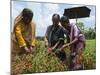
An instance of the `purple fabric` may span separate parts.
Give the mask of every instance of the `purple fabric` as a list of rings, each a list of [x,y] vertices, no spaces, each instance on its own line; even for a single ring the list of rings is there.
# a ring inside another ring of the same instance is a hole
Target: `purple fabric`
[[[77,52],[78,49],[82,49],[85,48],[85,37],[81,32],[79,28],[74,24],[70,24],[68,30],[65,31],[65,33],[68,32],[70,38],[70,42],[74,40],[76,38],[78,38],[78,41],[73,44],[72,44],[70,48],[72,52]]]
[[[79,58],[75,58],[77,57],[78,54],[79,56],[78,51],[79,49],[83,50],[85,47],[85,37],[83,33],[82,33],[78,27],[79,26],[74,25],[76,24],[71,24],[65,29],[64,30],[66,35],[68,35],[70,39],[70,42],[74,40],[76,37],[78,39],[75,43],[70,46],[71,54],[70,53],[71,57],[71,60],[70,67],[72,70],[76,69],[74,70],[79,69],[83,68],[82,67],[82,64],[80,63],[79,64],[76,62],[72,62],[75,61],[79,60],[79,62],[82,62]],[[80,56],[81,56],[81,55],[80,54]]]

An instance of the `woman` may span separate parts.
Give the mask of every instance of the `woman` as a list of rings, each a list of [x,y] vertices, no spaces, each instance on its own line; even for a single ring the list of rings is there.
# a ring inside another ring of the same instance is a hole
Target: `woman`
[[[20,52],[21,51],[26,52],[30,52],[34,49],[35,45],[35,30],[36,26],[34,22],[32,22],[33,14],[33,13],[30,9],[26,8],[24,8],[20,15],[17,16],[14,23],[14,28],[13,32],[12,36],[13,34],[12,41],[13,41],[12,46],[13,47],[12,50],[15,50]]]
[[[70,66],[71,70],[75,70],[82,69],[83,65],[82,67],[82,62],[83,58],[82,55],[82,51],[85,47],[85,38],[83,34],[78,27],[74,24],[70,24],[69,22],[69,18],[66,16],[62,16],[61,19],[61,25],[63,26],[65,34],[69,35],[70,36],[66,38],[68,39],[69,37],[70,41],[69,39],[69,43],[64,44],[61,49],[62,50],[67,47],[70,47],[71,55],[71,64],[70,62],[71,65]]]
[[[49,53],[51,53],[54,52],[56,55],[62,61],[62,63],[66,63],[66,53],[64,51],[58,51],[63,45],[64,44],[64,32],[63,32],[63,28],[59,25],[59,22],[60,22],[60,17],[59,14],[53,14],[53,16],[52,16],[52,25],[48,26],[47,30],[45,35],[45,47],[47,48]],[[57,51],[57,52],[56,51]]]

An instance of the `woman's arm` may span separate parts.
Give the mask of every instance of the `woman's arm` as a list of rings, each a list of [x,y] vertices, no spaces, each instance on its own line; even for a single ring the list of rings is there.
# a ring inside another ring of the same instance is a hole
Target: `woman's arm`
[[[64,44],[61,48],[61,50],[62,50],[67,47],[68,47],[73,44],[79,39],[75,38],[74,40],[69,43]]]
[[[26,52],[30,52],[27,46],[26,47],[26,43],[23,37],[21,32],[21,28],[19,24],[17,25],[16,26],[14,32],[15,30],[15,37],[17,38],[17,42],[18,42],[20,48],[24,49]]]
[[[19,46],[19,47],[23,47],[26,46],[26,43],[22,35],[21,30],[20,24],[17,24],[14,31],[15,31],[15,36],[17,39]]]
[[[68,42],[69,46],[75,43],[75,41],[76,43],[78,39],[77,36],[74,40],[69,43]]]
[[[52,50],[57,49],[55,48],[59,45],[60,41],[58,41],[52,48],[51,46]]]

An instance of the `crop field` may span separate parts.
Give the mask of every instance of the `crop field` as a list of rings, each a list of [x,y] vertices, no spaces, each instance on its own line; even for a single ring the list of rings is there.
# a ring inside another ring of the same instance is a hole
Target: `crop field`
[[[48,55],[47,50],[44,45],[44,42],[42,41],[37,41],[37,45],[35,50],[34,51],[34,52],[28,54],[24,53],[19,55],[20,54],[11,54],[14,56],[10,58],[14,59],[11,62],[11,70],[12,74],[21,74],[34,73],[49,72],[56,72],[69,71],[68,64],[69,66],[69,60],[70,50],[68,49],[65,50],[67,57],[67,62],[66,64],[62,64],[60,60],[55,56],[55,54]],[[96,67],[96,40],[92,39],[94,40],[86,40],[86,47],[84,51],[83,50],[83,54],[84,60],[83,59],[84,70],[95,69]]]

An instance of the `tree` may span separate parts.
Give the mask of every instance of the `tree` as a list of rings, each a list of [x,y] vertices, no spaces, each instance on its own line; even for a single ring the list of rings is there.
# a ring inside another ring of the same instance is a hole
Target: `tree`
[[[96,37],[96,26],[94,24],[94,27],[92,27],[86,28],[83,22],[79,22],[78,24],[77,22],[77,25],[79,28],[84,34],[86,39],[95,39]]]
[[[85,28],[84,30],[85,27],[83,22],[79,22],[78,24],[77,22],[77,25],[83,33],[84,33]]]

